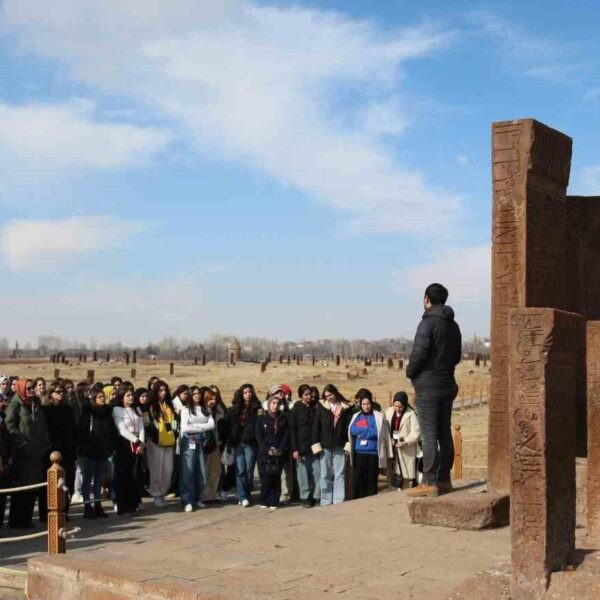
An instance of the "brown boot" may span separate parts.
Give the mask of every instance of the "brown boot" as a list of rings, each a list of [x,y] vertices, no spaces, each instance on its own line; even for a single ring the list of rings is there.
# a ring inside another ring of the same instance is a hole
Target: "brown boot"
[[[446,481],[438,481],[437,486],[440,494],[444,494],[453,492],[455,490],[454,489],[450,480]]]
[[[439,490],[437,485],[430,485],[422,483],[416,487],[410,489],[406,491],[406,495],[410,497],[437,497],[439,494]]]

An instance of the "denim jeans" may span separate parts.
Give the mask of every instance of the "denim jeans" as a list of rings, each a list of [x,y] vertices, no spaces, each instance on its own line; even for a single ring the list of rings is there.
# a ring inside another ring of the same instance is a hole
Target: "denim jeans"
[[[180,494],[182,505],[192,504],[193,505],[200,501],[202,489],[206,478],[206,470],[204,456],[201,441],[201,434],[197,433],[195,434],[185,434],[181,437],[180,446],[180,462],[181,466],[180,479]]]
[[[242,443],[234,448],[235,467],[236,475],[236,486],[238,501],[251,500],[251,493],[253,489],[253,479],[256,462],[257,448],[255,444],[246,444]]]
[[[428,389],[416,392],[416,405],[423,452],[423,483],[434,486],[438,481],[445,482],[450,481],[450,473],[454,460],[454,448],[451,428],[452,404],[458,392],[458,387],[450,390]]]
[[[90,503],[90,488],[93,480],[93,493],[95,501],[101,501],[101,488],[103,481],[107,460],[102,458],[97,458],[80,456],[79,459],[82,475],[81,494],[85,503]]]
[[[324,449],[321,454],[320,459],[320,505],[329,505],[343,502],[345,498],[345,454],[343,448],[336,448],[334,449]]]
[[[296,462],[297,477],[300,496],[300,500],[307,500],[311,498],[318,500],[320,497],[320,461],[318,456],[311,454],[309,455],[301,456],[300,460]]]

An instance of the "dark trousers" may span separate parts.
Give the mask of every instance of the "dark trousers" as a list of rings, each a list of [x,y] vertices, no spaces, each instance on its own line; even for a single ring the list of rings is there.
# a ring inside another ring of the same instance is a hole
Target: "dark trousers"
[[[11,495],[11,498],[8,523],[11,528],[28,528],[32,526],[32,519],[36,498],[38,494],[36,490],[17,493]],[[45,490],[47,488],[41,488]]]
[[[266,506],[279,506],[279,501],[281,493],[281,475],[274,476],[266,474],[266,465],[259,463],[259,472],[261,481],[260,500],[260,504]]]
[[[6,494],[0,494],[0,528],[3,526],[4,520],[6,501]],[[7,485],[5,486],[1,480],[0,478],[0,489],[3,487],[8,487]]]
[[[430,485],[450,481],[450,474],[454,460],[454,448],[451,427],[452,405],[459,389],[455,386],[452,390],[430,389],[416,392],[416,405],[422,443],[423,457],[423,483]]]
[[[361,453],[355,451],[353,458],[352,485],[353,493],[353,498],[357,499],[378,494],[379,458],[377,454]]]
[[[130,442],[119,435],[115,457],[116,497],[118,510],[118,514],[133,512],[137,509],[141,501],[141,463],[143,459],[141,455],[136,455],[132,452]]]

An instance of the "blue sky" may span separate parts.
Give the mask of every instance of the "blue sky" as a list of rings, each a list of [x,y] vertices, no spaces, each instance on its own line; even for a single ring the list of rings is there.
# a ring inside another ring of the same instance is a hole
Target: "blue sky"
[[[575,138],[570,193],[600,194],[600,163],[597,134],[600,123],[600,5],[593,1],[476,3],[422,2],[266,2],[167,0],[55,0],[51,11],[40,11],[38,0],[4,0],[0,5],[0,275],[4,283],[0,306],[4,318],[1,336],[33,342],[39,334],[55,334],[74,339],[137,344],[169,335],[200,340],[215,332],[288,338],[411,336],[420,314],[423,288],[434,279],[445,283],[465,336],[489,332],[490,126],[492,121],[533,116]]]

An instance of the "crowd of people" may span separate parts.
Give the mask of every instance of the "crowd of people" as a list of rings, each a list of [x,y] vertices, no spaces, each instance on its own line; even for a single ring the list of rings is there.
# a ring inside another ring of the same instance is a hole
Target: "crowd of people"
[[[240,507],[251,505],[256,468],[260,478],[259,506],[273,509],[297,499],[307,508],[377,494],[380,469],[388,469],[391,486],[404,490],[416,484],[419,449],[419,424],[405,392],[398,392],[384,414],[368,389],[359,389],[352,400],[347,400],[333,384],[326,385],[321,392],[314,386],[300,385],[295,399],[289,385],[273,385],[261,403],[252,384],[243,384],[235,392],[228,409],[217,386],[178,386],[172,393],[167,382],[152,376],[145,388],[136,388],[129,382],[114,376],[108,385],[59,379],[48,384],[42,377],[34,379],[0,376],[0,489],[44,482],[52,450],[61,452],[68,498],[83,501],[84,518],[107,518],[101,498],[108,494],[118,515],[143,511],[143,496],[152,496],[155,507],[164,508],[169,493],[179,496],[184,512],[206,507],[206,503],[227,501],[227,492],[233,487]],[[15,528],[31,527],[37,499],[40,520],[46,520],[46,489],[16,492],[11,496],[8,525]],[[0,495],[0,526],[4,520],[6,495]]]
[[[135,388],[133,384],[114,376],[108,385],[59,379],[47,386],[46,380],[0,376],[0,488],[31,485],[43,481],[50,462],[50,451],[60,450],[70,498],[82,498],[85,518],[106,518],[101,500],[104,487],[119,515],[143,510],[142,496],[148,494],[159,509],[165,506],[168,493],[178,494],[186,513],[227,498],[227,491],[234,486],[240,507],[251,505],[256,466],[260,481],[260,507],[274,509],[293,500],[296,489],[302,506],[329,505],[377,494],[380,469],[387,469],[390,484],[412,496],[433,496],[452,491],[450,475],[454,457],[451,427],[452,404],[458,391],[453,371],[461,358],[461,334],[452,309],[446,305],[449,290],[437,283],[428,286],[423,297],[424,314],[418,326],[406,373],[415,388],[417,413],[409,406],[407,393],[398,391],[384,413],[367,388],[359,389],[352,400],[346,399],[332,383],[321,389],[305,384],[299,386],[296,399],[288,385],[273,385],[261,403],[252,384],[243,384],[236,391],[228,409],[217,386],[179,385],[172,393],[167,382],[152,376],[145,388]],[[37,497],[41,521],[47,519],[46,491],[17,491],[11,496],[8,523],[12,528],[30,527]],[[0,493],[0,526],[4,519],[6,496]],[[420,479],[416,465],[422,452]]]

